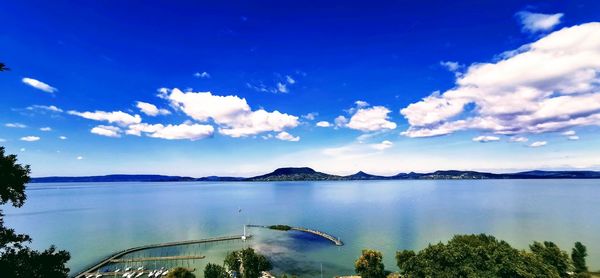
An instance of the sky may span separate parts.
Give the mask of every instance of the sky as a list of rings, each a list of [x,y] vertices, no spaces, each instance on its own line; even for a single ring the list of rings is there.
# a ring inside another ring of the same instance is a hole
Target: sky
[[[305,166],[333,174],[351,174],[360,170],[374,174],[390,175],[412,171],[423,172],[447,169],[511,172],[536,169],[600,169],[600,1],[238,1],[6,1],[0,5],[0,61],[11,69],[0,73],[0,144],[32,168],[32,176],[124,174],[163,174],[199,177],[210,175],[250,176],[269,172],[278,167]]]

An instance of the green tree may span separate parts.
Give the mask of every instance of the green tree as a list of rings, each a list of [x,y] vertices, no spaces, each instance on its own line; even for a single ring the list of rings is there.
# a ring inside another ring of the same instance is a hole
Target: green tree
[[[355,270],[357,274],[364,278],[381,278],[385,277],[384,265],[382,261],[382,255],[379,251],[364,249],[366,250],[362,250],[362,255],[356,260],[355,265]]]
[[[571,257],[573,264],[575,273],[584,273],[588,272],[588,270],[585,257],[588,255],[586,246],[584,245],[580,242],[576,242],[574,247],[572,250]]]
[[[204,277],[207,278],[227,278],[230,276],[229,275],[224,267],[216,264],[208,263],[205,268],[204,271]]]
[[[65,265],[70,258],[69,252],[63,251],[57,251],[54,246],[42,252],[32,250],[25,245],[32,241],[28,235],[22,234],[17,234],[14,229],[10,229],[4,226],[3,214],[0,209],[0,277],[47,277],[51,278],[58,277],[67,277],[69,270]],[[4,147],[0,147],[0,206],[9,203],[15,207],[21,207],[26,200],[25,185],[30,179],[29,177],[30,169],[28,165],[22,165],[18,163],[16,155],[5,155],[5,151]]]
[[[541,258],[536,255],[515,249],[505,242],[484,234],[478,235],[455,235],[447,244],[441,243],[430,245],[417,253],[405,250],[397,253],[396,258],[401,274],[410,277],[529,277],[546,277],[559,278],[558,273],[555,268],[547,265]]]
[[[542,243],[538,242],[534,242],[530,247],[531,252],[536,255],[540,257],[546,264],[555,268],[560,277],[570,277],[569,271],[572,271],[572,266],[571,261],[567,253],[561,250],[557,245],[552,242],[545,241]]]
[[[177,267],[170,270],[167,276],[167,278],[195,278],[196,276],[191,272],[187,269],[182,267]]]
[[[247,248],[242,250],[229,253],[226,257],[224,262],[227,267],[231,270],[241,274],[241,278],[259,278],[262,271],[267,271],[272,269],[272,264],[264,255],[256,253],[253,248]]]

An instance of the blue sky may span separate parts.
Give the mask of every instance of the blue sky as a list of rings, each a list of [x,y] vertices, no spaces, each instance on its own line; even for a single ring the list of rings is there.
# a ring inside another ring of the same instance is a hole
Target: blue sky
[[[17,1],[2,3],[3,26],[0,30],[0,58],[11,70],[0,74],[1,112],[0,143],[32,167],[34,176],[122,173],[152,173],[200,176],[213,174],[248,176],[284,166],[310,166],[325,172],[348,174],[361,170],[379,174],[442,169],[469,169],[499,172],[532,169],[600,169],[599,129],[600,93],[598,86],[600,39],[600,4],[596,1],[453,1],[391,1],[352,3],[345,1],[230,1],[226,3],[195,1]]]

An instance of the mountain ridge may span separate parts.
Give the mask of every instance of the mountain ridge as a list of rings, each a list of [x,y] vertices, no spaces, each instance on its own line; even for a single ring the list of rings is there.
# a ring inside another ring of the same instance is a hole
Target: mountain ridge
[[[333,175],[317,171],[308,167],[281,167],[267,174],[251,177],[208,176],[197,178],[182,176],[178,176],[143,174],[118,174],[91,176],[62,176],[36,177],[31,179],[31,183],[76,182],[155,182],[190,181],[228,181],[232,182],[239,181],[306,181],[349,180],[452,180],[485,179],[600,179],[600,171],[580,170],[550,171],[538,170],[526,171],[511,173],[493,173],[473,171],[453,170],[439,170],[428,173],[417,173],[413,172],[405,173],[401,173],[391,176],[382,176],[369,174],[362,171],[347,176]]]

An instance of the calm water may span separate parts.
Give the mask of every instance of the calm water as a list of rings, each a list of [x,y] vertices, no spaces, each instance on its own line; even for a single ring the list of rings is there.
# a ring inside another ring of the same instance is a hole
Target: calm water
[[[246,242],[239,241],[146,251],[151,253],[137,255],[184,254],[195,252],[207,255],[206,259],[187,264],[200,270],[208,262],[221,262],[226,252],[249,245],[268,255],[275,263],[276,271],[297,274],[307,277],[320,275],[322,265],[325,277],[353,273],[353,262],[363,248],[383,250],[386,269],[397,270],[393,259],[397,249],[421,249],[431,242],[446,241],[455,233],[490,233],[524,249],[534,240],[551,240],[567,251],[577,239],[587,245],[589,253],[588,264],[594,269],[600,269],[600,180],[488,180],[484,181],[371,181],[336,182],[213,183],[203,182],[161,183],[104,183],[34,184],[29,186],[27,204],[20,209],[5,208],[7,225],[32,236],[35,248],[45,248],[52,244],[71,252],[72,256],[69,266],[75,272],[115,251],[144,244],[241,234],[243,224],[286,224],[323,230],[341,238],[347,245],[338,247],[318,238],[300,233],[252,229],[253,238]]]

